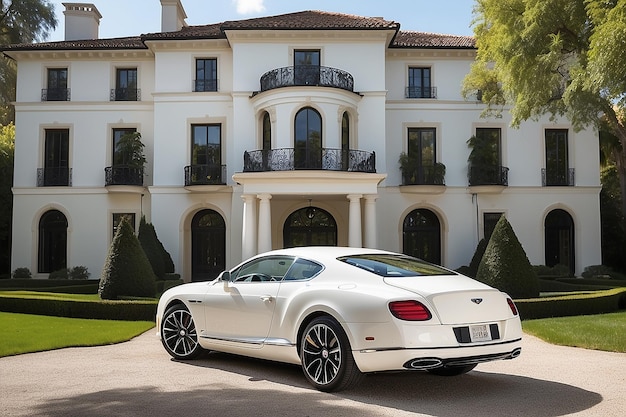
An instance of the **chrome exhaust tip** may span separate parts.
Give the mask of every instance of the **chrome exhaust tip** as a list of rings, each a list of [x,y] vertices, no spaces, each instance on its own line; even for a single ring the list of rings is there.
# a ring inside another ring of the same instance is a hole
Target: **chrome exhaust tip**
[[[417,358],[419,359],[414,359],[404,364],[405,368],[417,370],[424,370],[437,368],[443,366],[442,360],[437,358]]]

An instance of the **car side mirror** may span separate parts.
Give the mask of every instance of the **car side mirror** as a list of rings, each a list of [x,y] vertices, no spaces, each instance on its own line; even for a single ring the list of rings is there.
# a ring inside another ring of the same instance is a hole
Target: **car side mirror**
[[[228,271],[224,271],[218,276],[218,280],[227,283],[230,281],[230,272]]]

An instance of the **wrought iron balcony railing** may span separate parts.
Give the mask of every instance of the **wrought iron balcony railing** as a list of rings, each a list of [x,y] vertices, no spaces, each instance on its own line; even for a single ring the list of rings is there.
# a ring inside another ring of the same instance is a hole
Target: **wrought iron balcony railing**
[[[42,89],[41,96],[41,101],[70,101],[70,88],[49,88],[47,89]]]
[[[329,67],[310,65],[295,66],[279,68],[269,71],[262,75],[260,80],[261,92],[282,87],[297,86],[312,86],[333,87],[353,92],[354,84],[352,75],[345,71],[338,69]]]
[[[541,170],[542,180],[542,186],[575,186],[575,168],[570,168],[566,170],[556,170],[544,168]]]
[[[119,185],[138,186],[143,186],[143,168],[124,165],[116,165],[105,168],[105,186]]]
[[[72,169],[68,167],[51,167],[47,168],[37,168],[37,187],[56,186],[72,186]]]
[[[412,169],[407,169],[402,172],[402,185],[445,185],[445,165],[441,163],[436,163],[432,166],[417,166]]]
[[[218,80],[216,79],[212,80],[208,79],[210,80],[194,80],[193,83],[193,91],[196,92],[214,92],[218,91]]]
[[[210,185],[221,185],[226,184],[227,172],[226,165],[212,164],[202,164],[198,165],[184,166],[185,186]]]
[[[437,87],[422,87],[410,86],[406,87],[405,94],[405,98],[428,98],[432,99],[436,98],[437,91]]]
[[[324,148],[319,149],[315,152],[308,152],[292,148],[280,148],[280,149],[245,151],[244,156],[244,172],[256,172],[302,170],[318,170],[341,171],[375,173],[376,169],[375,153],[361,150],[348,150]]]
[[[468,171],[468,176],[469,186],[476,186],[493,185],[508,186],[508,176],[509,168],[501,166],[472,166]]]
[[[115,89],[111,89],[110,96],[110,101],[141,101],[141,89],[125,88],[117,88]]]

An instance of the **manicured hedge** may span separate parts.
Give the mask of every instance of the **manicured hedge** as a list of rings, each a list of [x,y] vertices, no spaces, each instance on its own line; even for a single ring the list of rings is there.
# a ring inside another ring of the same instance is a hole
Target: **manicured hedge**
[[[0,294],[0,311],[17,313],[34,314],[75,318],[118,320],[137,321],[155,321],[157,301],[121,300],[83,301],[32,298]]]
[[[519,312],[522,320],[555,317],[600,314],[608,313],[626,309],[626,288],[616,288],[606,291],[598,291],[586,294],[578,294],[564,296],[514,300]]]
[[[40,289],[43,291],[47,291],[52,287],[67,287],[91,285],[95,286],[96,290],[92,293],[97,293],[98,280],[94,279],[86,280],[49,279],[17,278],[5,280],[0,280],[0,289],[15,290],[13,289],[28,290],[36,290]]]

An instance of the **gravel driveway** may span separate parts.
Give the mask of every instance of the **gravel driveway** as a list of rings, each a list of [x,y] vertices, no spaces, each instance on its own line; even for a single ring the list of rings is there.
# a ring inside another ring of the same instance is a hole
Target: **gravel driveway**
[[[531,336],[525,336],[522,355],[514,360],[482,364],[469,374],[450,378],[433,376],[422,372],[370,375],[358,386],[352,390],[331,394],[316,391],[308,385],[299,367],[249,359],[223,354],[209,354],[196,361],[180,362],[171,360],[156,337],[153,329],[129,342],[95,348],[72,348],[0,358],[0,416],[7,416],[238,416],[318,416],[322,417],[417,416],[565,416],[626,416],[626,355],[549,345]]]

